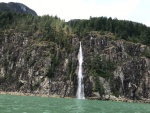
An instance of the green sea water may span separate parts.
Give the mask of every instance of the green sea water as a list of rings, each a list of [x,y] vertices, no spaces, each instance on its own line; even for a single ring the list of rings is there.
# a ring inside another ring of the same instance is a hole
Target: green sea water
[[[134,103],[118,102],[108,101],[90,100],[69,99],[63,98],[53,98],[43,97],[25,96],[20,96],[4,95],[0,95],[0,113],[150,113],[150,104]]]

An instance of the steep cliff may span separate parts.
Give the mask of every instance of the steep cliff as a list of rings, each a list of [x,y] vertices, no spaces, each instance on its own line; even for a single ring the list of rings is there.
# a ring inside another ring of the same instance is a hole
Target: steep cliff
[[[11,22],[6,26],[1,28],[0,35],[0,91],[15,91],[19,92],[39,94],[56,95],[60,95],[60,97],[75,97],[77,89],[77,80],[78,62],[77,58],[79,47],[79,41],[83,42],[82,43],[83,53],[83,69],[85,92],[85,98],[93,97],[100,98],[105,98],[112,95],[116,96],[120,96],[132,99],[150,98],[150,47],[146,45],[139,43],[135,43],[127,41],[123,39],[119,39],[115,34],[108,32],[104,33],[98,32],[88,32],[84,35],[80,36],[72,33],[70,28],[62,21],[59,18],[46,16],[42,17],[35,17],[26,15],[22,16],[17,15],[18,20],[9,18]]]
[[[88,82],[85,81],[85,88],[90,80],[92,87],[92,93],[90,92],[86,93],[88,97],[89,96],[94,96],[93,94],[97,94],[95,96],[99,96],[103,98],[110,95],[120,96],[132,99],[134,99],[149,98],[150,96],[149,92],[150,84],[149,85],[150,79],[150,65],[149,54],[150,50],[149,46],[143,45],[138,43],[134,43],[128,42],[124,40],[112,40],[112,38],[108,36],[99,36],[97,37],[89,36],[85,42],[83,41],[85,60],[84,65],[85,63],[85,74]],[[87,88],[87,92],[89,90],[88,86]]]
[[[77,56],[79,45],[79,38],[72,38],[71,42],[73,47],[74,48],[70,54],[64,49],[58,47],[52,43],[45,42],[30,38],[21,33],[16,33],[9,36],[5,34],[1,37],[2,42],[1,47],[1,60],[0,86],[1,90],[6,91],[17,91],[34,93],[47,94],[56,94],[62,96],[69,96],[73,97],[76,95],[77,81],[77,73],[78,67]],[[112,40],[112,36],[90,36],[90,35],[83,38],[82,42],[83,48],[84,60],[83,69],[84,73],[85,93],[86,97],[98,96],[101,97],[107,95],[124,96],[130,98],[138,99],[143,98],[149,98],[150,76],[149,77],[150,65],[150,59],[144,56],[148,52],[149,54],[149,47],[144,45],[127,42],[123,40]],[[53,75],[50,71],[51,67],[53,68],[53,61],[57,62]],[[55,56],[52,57],[51,49],[54,49]]]
[[[59,48],[56,44],[51,42],[41,41],[29,37],[22,33],[15,33],[9,36],[5,33],[1,38],[1,59],[0,68],[1,66],[0,81],[0,90],[9,91],[18,91],[30,93],[52,94],[72,96],[75,95],[74,88],[73,80],[69,80],[69,76],[71,76],[69,72],[71,70],[67,69],[72,67],[67,66],[72,63],[70,62],[76,61],[76,58],[71,61],[70,60],[72,56],[71,54],[68,54],[64,48]]]

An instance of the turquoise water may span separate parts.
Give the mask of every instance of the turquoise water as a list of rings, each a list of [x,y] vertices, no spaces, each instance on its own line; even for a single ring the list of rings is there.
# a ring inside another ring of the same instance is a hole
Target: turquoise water
[[[56,98],[40,97],[24,96],[20,96],[4,95],[0,95],[0,113],[150,113],[150,104],[133,103],[119,102],[106,101],[92,100],[82,100],[74,99]]]

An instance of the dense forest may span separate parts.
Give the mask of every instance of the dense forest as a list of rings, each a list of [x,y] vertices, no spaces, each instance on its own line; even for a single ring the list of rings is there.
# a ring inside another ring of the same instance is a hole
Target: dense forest
[[[53,42],[60,43],[58,44],[64,46],[68,45],[63,43],[67,43],[68,38],[66,38],[70,35],[71,31],[71,30],[67,24],[65,24],[65,22],[56,16],[54,17],[47,15],[41,17],[39,16],[33,16],[29,14],[22,14],[7,12],[0,12],[0,26],[1,32],[15,33],[16,32],[23,32],[30,36],[38,36],[35,38],[39,38],[39,40],[51,41]],[[14,32],[11,32],[12,31]]]
[[[113,33],[116,37],[118,39],[122,39],[130,41],[137,42],[150,45],[150,28],[143,24],[125,20],[121,20],[104,17],[90,17],[90,19],[88,20],[71,20],[68,22],[66,22],[62,20],[56,16],[54,17],[46,15],[41,17],[39,16],[35,16],[23,14],[19,14],[7,12],[1,12],[0,15],[0,28],[6,28],[8,27],[15,30],[25,31],[29,31],[28,33],[36,32],[43,33],[44,33],[42,39],[43,40],[60,40],[56,38],[60,37],[58,36],[65,37],[64,35],[77,35],[82,37],[83,36],[93,31],[99,32],[102,34],[109,33]],[[19,25],[21,26],[16,26]]]
[[[84,35],[88,32],[93,31],[101,31],[102,35],[105,32],[110,32],[114,34],[115,34],[118,39],[122,39],[130,41],[142,43],[146,44],[150,44],[150,28],[143,24],[130,21],[124,20],[118,20],[117,18],[113,19],[110,17],[111,18],[103,17],[90,17],[90,19],[88,20],[78,20],[78,19],[67,22],[68,25],[73,29],[74,33],[78,34],[79,36]]]

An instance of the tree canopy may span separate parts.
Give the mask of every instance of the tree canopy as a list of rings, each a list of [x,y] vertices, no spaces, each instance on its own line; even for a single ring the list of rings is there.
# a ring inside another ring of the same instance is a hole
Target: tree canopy
[[[105,31],[110,32],[114,34],[120,39],[124,39],[129,41],[138,42],[146,44],[149,44],[150,42],[150,28],[143,24],[130,21],[124,20],[119,20],[115,18],[115,19],[104,17],[90,17],[90,19],[88,20],[80,20],[78,19],[72,20],[67,23],[73,30],[73,31],[79,35],[82,35],[87,32],[94,31]]]

